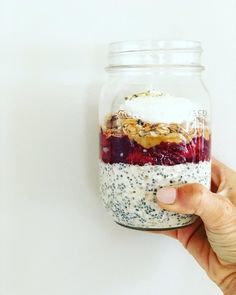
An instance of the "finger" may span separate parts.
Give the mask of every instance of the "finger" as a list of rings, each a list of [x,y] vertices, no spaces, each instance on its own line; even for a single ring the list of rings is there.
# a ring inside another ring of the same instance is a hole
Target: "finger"
[[[192,234],[199,225],[202,224],[202,221],[199,217],[193,224],[189,225],[183,227],[178,229],[160,230],[155,230],[151,231],[151,233],[158,234],[163,234],[172,238],[177,239],[187,248],[188,238],[188,237],[192,235]]]
[[[153,231],[151,232],[156,234],[156,233],[160,234],[160,233],[179,240],[182,244],[191,254],[206,271],[208,267],[208,259],[205,255],[209,253],[208,249],[211,248],[207,239],[206,234],[202,221],[199,217],[194,223],[186,227],[175,230],[157,231]]]
[[[219,167],[220,169],[224,171],[224,173],[230,174],[235,172],[235,171],[220,161],[216,159],[213,157],[212,160],[212,164]]]
[[[218,191],[220,191],[224,190],[224,188],[228,186],[229,183],[233,175],[235,178],[236,172],[224,164],[217,160],[213,158],[212,163],[212,182],[218,187]]]
[[[172,238],[177,239],[177,231],[176,229],[174,230],[156,230],[150,231],[151,233],[156,234],[163,234]]]
[[[235,175],[235,172],[231,169],[219,161],[213,158],[212,163],[212,180],[213,190],[216,192],[222,192],[228,187],[229,181],[232,177],[232,175]]]
[[[163,188],[157,192],[157,199],[159,206],[167,210],[176,212],[180,213],[193,214],[200,216],[204,223],[210,227],[213,227],[221,223],[228,216],[236,213],[236,209],[230,201],[226,198],[221,197],[209,191],[203,186],[199,184],[188,184],[183,186]]]
[[[211,188],[212,192],[216,193],[220,188],[221,183],[222,185],[222,172],[223,172],[221,167],[216,160],[213,160],[212,163],[212,167],[211,184]]]
[[[236,207],[236,184],[235,186],[236,180],[236,172],[231,169],[222,163],[214,159],[212,163],[212,191],[215,192],[219,193],[221,195],[227,197]]]

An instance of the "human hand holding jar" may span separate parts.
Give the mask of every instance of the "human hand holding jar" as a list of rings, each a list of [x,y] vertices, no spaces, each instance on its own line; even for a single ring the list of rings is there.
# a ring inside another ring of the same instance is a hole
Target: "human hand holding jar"
[[[195,223],[185,228],[171,231],[165,231],[161,232],[180,241],[186,249],[190,252],[200,265],[207,273],[210,278],[221,288],[225,295],[236,295],[236,172],[227,167],[223,164],[213,159],[212,172],[212,193],[203,186],[198,184],[190,184],[162,189],[157,192],[157,198],[159,206],[167,210],[181,213],[194,214],[201,216]]]

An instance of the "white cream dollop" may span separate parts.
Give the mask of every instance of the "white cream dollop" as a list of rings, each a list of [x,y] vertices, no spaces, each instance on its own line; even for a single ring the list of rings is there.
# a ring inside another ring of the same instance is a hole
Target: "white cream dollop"
[[[185,121],[189,122],[194,120],[196,117],[196,111],[200,110],[200,105],[196,103],[193,103],[190,99],[182,97],[177,97],[173,96],[166,94],[168,95],[154,96],[139,96],[132,99],[126,99],[119,109],[124,111],[131,116],[153,124],[162,122],[163,123],[181,123]]]

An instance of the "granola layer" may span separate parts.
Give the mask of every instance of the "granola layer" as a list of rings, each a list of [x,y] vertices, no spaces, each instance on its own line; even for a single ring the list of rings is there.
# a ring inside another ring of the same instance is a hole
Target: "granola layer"
[[[165,123],[161,123],[153,124],[146,122],[144,122],[139,119],[134,118],[130,117],[124,111],[120,111],[107,117],[104,125],[102,128],[102,132],[108,136],[113,136],[120,137],[126,134],[130,140],[133,140],[145,148],[150,148],[155,146],[163,142],[170,142],[179,143],[183,142],[189,143],[193,138],[202,136],[205,140],[210,140],[210,131],[206,122],[198,116],[194,122],[184,122],[180,124],[172,123],[169,124]]]

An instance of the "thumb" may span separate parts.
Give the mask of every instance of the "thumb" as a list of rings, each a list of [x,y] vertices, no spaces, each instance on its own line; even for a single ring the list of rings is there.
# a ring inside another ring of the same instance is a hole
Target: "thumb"
[[[235,208],[232,204],[228,199],[221,196],[213,193],[208,190],[203,186],[199,184],[188,184],[182,186],[162,188],[157,193],[157,200],[159,205],[163,208],[170,211],[179,212],[177,213],[194,214],[200,216],[203,221],[207,226],[212,227],[222,224],[222,221],[226,221],[228,216],[232,216],[232,214],[235,214]]]

